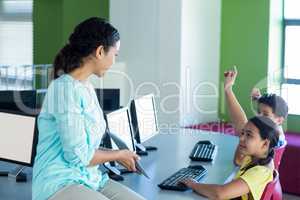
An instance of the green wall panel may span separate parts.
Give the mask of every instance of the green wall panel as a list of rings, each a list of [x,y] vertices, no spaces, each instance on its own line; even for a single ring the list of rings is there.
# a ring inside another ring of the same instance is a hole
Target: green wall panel
[[[87,1],[83,0],[64,0],[63,3],[63,41],[67,41],[68,38],[73,29],[77,24],[86,19],[90,17],[95,16],[101,17],[107,19],[109,18],[109,1],[107,0],[91,0]]]
[[[287,124],[288,130],[294,132],[300,133],[300,116],[298,115],[289,115],[288,117]]]
[[[33,37],[34,64],[45,64],[52,63],[53,59],[56,54],[58,50],[62,45],[62,5],[61,0],[35,0],[33,6]]]
[[[40,64],[52,64],[55,56],[67,41],[70,34],[76,25],[82,21],[92,16],[96,16],[109,19],[109,0],[87,0],[89,1],[81,0],[34,0],[33,9],[33,46],[34,50],[33,60],[35,65]],[[41,88],[46,86],[43,83],[44,76],[41,71],[37,70],[36,77],[36,88]]]
[[[224,98],[223,83],[223,72],[235,65],[237,65],[238,71],[238,77],[234,86],[234,90],[238,98],[248,117],[253,116],[254,114],[251,108],[250,93],[253,87],[259,83],[260,87],[267,88],[267,83],[268,49],[268,38],[269,16],[269,0],[253,0],[249,1],[239,0],[222,0],[221,40],[220,82],[220,97],[219,108],[220,118],[224,120],[229,120]]]
[[[277,87],[276,82],[280,81],[280,70],[281,58],[281,46],[280,41],[281,33],[278,31],[281,25],[276,18],[280,17],[280,10],[283,0],[253,0],[249,1],[239,0],[222,0],[221,38],[220,82],[220,89],[219,112],[220,119],[227,121],[229,120],[224,97],[223,84],[224,80],[223,76],[223,72],[236,64],[239,72],[234,88],[235,93],[238,99],[245,111],[248,117],[253,116],[255,110],[251,104],[250,93],[253,87],[263,88],[265,92],[269,86],[274,87],[269,91],[273,92]],[[285,125],[289,131],[300,132],[300,116],[294,115],[289,115]]]

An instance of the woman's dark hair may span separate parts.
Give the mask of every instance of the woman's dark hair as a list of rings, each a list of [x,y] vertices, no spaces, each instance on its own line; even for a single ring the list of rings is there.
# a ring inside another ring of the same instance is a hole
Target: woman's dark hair
[[[108,52],[109,48],[113,46],[120,40],[120,36],[118,31],[109,23],[105,20],[97,17],[92,17],[82,22],[76,26],[73,32],[70,36],[67,43],[59,52],[56,56],[54,62],[54,78],[58,77],[64,73],[68,73],[80,67],[83,63],[83,59],[93,53],[101,44],[104,48],[104,52]]]
[[[251,163],[247,166],[241,170],[245,171],[257,165],[265,165],[269,163],[273,159],[274,155],[274,149],[277,145],[279,138],[279,130],[277,125],[270,118],[263,116],[257,116],[250,119],[248,121],[255,125],[259,131],[260,136],[263,140],[267,140],[266,139],[270,141],[269,146],[268,154],[266,158],[263,158],[258,160]]]

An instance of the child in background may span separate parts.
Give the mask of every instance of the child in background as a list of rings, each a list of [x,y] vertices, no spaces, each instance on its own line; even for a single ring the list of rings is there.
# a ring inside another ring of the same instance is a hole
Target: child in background
[[[261,95],[259,89],[254,88],[252,92],[252,98],[258,101],[258,115],[266,116],[272,119],[279,127],[280,132],[279,139],[277,146],[280,146],[285,143],[285,138],[283,130],[281,125],[282,125],[288,114],[288,108],[287,104],[282,97],[275,94],[267,94]],[[224,84],[225,96],[228,108],[230,118],[238,134],[239,134],[247,122],[247,117],[243,109],[239,103],[232,89],[233,86],[238,73],[236,67],[234,67],[234,70],[230,70],[224,73],[225,79]],[[243,155],[238,146],[235,156],[240,159],[236,159],[236,164],[240,165],[243,159]]]
[[[257,116],[250,119],[240,133],[239,148],[241,152],[245,155],[241,164],[240,169],[236,175],[235,179],[228,183],[223,185],[211,184],[205,184],[199,183],[191,179],[184,180],[182,183],[192,189],[197,193],[205,196],[210,199],[231,199],[238,198],[242,200],[260,200],[260,199],[267,184],[273,180],[274,162],[273,164],[274,149],[278,142],[278,136],[279,134],[278,127],[270,118],[263,116]]]

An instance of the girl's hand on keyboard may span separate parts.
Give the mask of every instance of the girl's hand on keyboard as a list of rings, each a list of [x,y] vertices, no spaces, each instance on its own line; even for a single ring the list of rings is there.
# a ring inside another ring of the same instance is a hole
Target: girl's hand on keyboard
[[[198,183],[193,179],[185,179],[179,182],[187,186],[188,187],[193,189],[193,186]]]

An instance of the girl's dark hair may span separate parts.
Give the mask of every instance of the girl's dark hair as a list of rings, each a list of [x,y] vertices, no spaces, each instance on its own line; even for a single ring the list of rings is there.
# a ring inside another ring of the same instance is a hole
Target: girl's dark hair
[[[287,118],[288,112],[288,106],[286,102],[282,97],[275,94],[264,94],[258,99],[258,103],[260,104],[264,104],[272,108],[273,113],[280,117]]]
[[[93,53],[101,44],[104,48],[104,52],[108,52],[109,48],[113,46],[120,40],[120,36],[118,31],[109,23],[105,20],[97,17],[92,17],[82,22],[76,26],[73,32],[70,36],[67,43],[59,52],[56,56],[54,62],[54,78],[58,77],[64,73],[68,73],[80,67],[83,63],[83,59]]]
[[[263,116],[257,116],[250,119],[248,120],[257,127],[259,131],[260,136],[263,140],[267,140],[266,139],[270,141],[269,146],[268,154],[266,158],[263,158],[258,160],[251,163],[247,166],[241,170],[245,171],[257,165],[265,165],[269,163],[270,163],[274,156],[274,149],[277,145],[279,138],[279,130],[277,125],[270,118]]]

